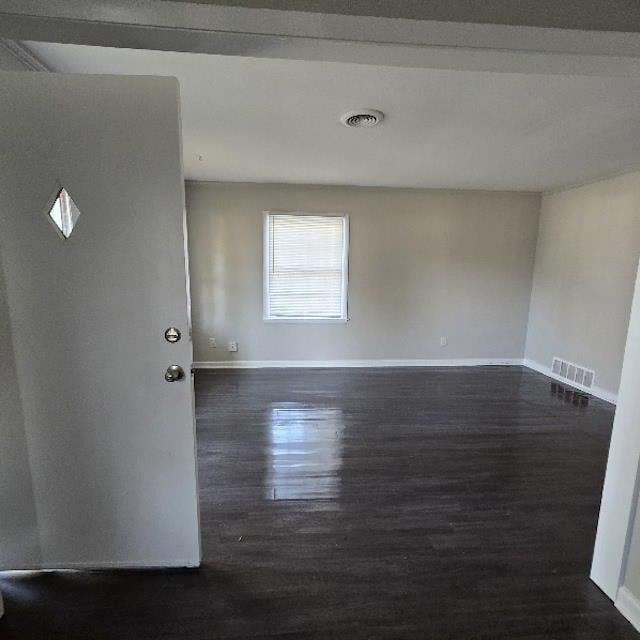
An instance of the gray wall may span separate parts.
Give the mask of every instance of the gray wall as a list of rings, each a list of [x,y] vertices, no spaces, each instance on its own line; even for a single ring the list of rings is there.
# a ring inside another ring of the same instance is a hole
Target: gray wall
[[[552,357],[557,356],[596,370],[596,386],[615,395],[618,389],[640,248],[640,173],[634,173],[545,195],[542,202],[526,351],[526,358],[550,368]]]
[[[514,358],[523,357],[540,199],[538,195],[516,193],[247,184],[187,183],[187,205],[190,247],[195,361],[243,360],[248,361],[295,360],[465,359]],[[349,323],[338,324],[299,324],[262,322],[262,210],[348,213],[350,217]],[[239,353],[231,355],[226,349],[228,340],[239,341]],[[448,347],[439,347],[440,336],[448,337]],[[208,338],[216,337],[217,349],[210,349]]]

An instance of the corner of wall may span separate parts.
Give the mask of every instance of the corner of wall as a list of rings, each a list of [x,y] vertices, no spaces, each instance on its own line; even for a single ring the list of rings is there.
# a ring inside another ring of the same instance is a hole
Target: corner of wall
[[[17,41],[8,39],[0,38],[0,71],[49,71],[50,69],[24,45]]]
[[[522,356],[524,360],[530,358],[529,344],[531,321],[532,308],[536,274],[536,268],[539,250],[541,222],[545,195],[544,193],[539,193],[538,212],[536,227],[536,240],[532,263],[529,290],[529,300],[527,310],[526,318],[525,337]]]

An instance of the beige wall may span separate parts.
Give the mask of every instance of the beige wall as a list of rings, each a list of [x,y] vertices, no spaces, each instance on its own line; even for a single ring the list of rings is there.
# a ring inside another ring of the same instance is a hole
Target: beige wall
[[[595,386],[615,395],[618,389],[640,247],[640,173],[633,173],[579,187],[544,195],[542,202],[526,351],[526,358],[550,368],[552,357],[558,356],[596,371]]]
[[[195,361],[246,360],[323,360],[523,358],[540,200],[539,195],[514,193],[249,184],[187,183],[187,201],[192,287]],[[262,210],[349,213],[350,219],[349,322],[342,324],[265,323],[262,319]],[[240,343],[237,355],[226,351],[229,339]],[[209,337],[216,337],[217,349],[210,349]],[[448,337],[448,346],[440,347],[440,336]]]

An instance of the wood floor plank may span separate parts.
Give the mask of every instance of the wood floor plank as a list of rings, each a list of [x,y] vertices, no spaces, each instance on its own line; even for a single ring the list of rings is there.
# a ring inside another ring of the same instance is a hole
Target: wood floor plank
[[[0,624],[0,638],[25,640],[38,638],[199,639],[385,638],[454,640],[627,639],[640,637],[588,578],[614,408],[599,400],[566,393],[541,375],[520,367],[481,367],[473,368],[201,371],[196,378],[198,451],[204,564],[200,570],[57,573],[0,578],[8,615]]]

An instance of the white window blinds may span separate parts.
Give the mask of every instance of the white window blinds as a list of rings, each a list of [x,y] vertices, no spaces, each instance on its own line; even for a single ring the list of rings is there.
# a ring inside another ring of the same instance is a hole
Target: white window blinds
[[[346,310],[348,233],[346,216],[330,215],[304,215],[267,213],[265,217],[265,319],[346,320]]]

